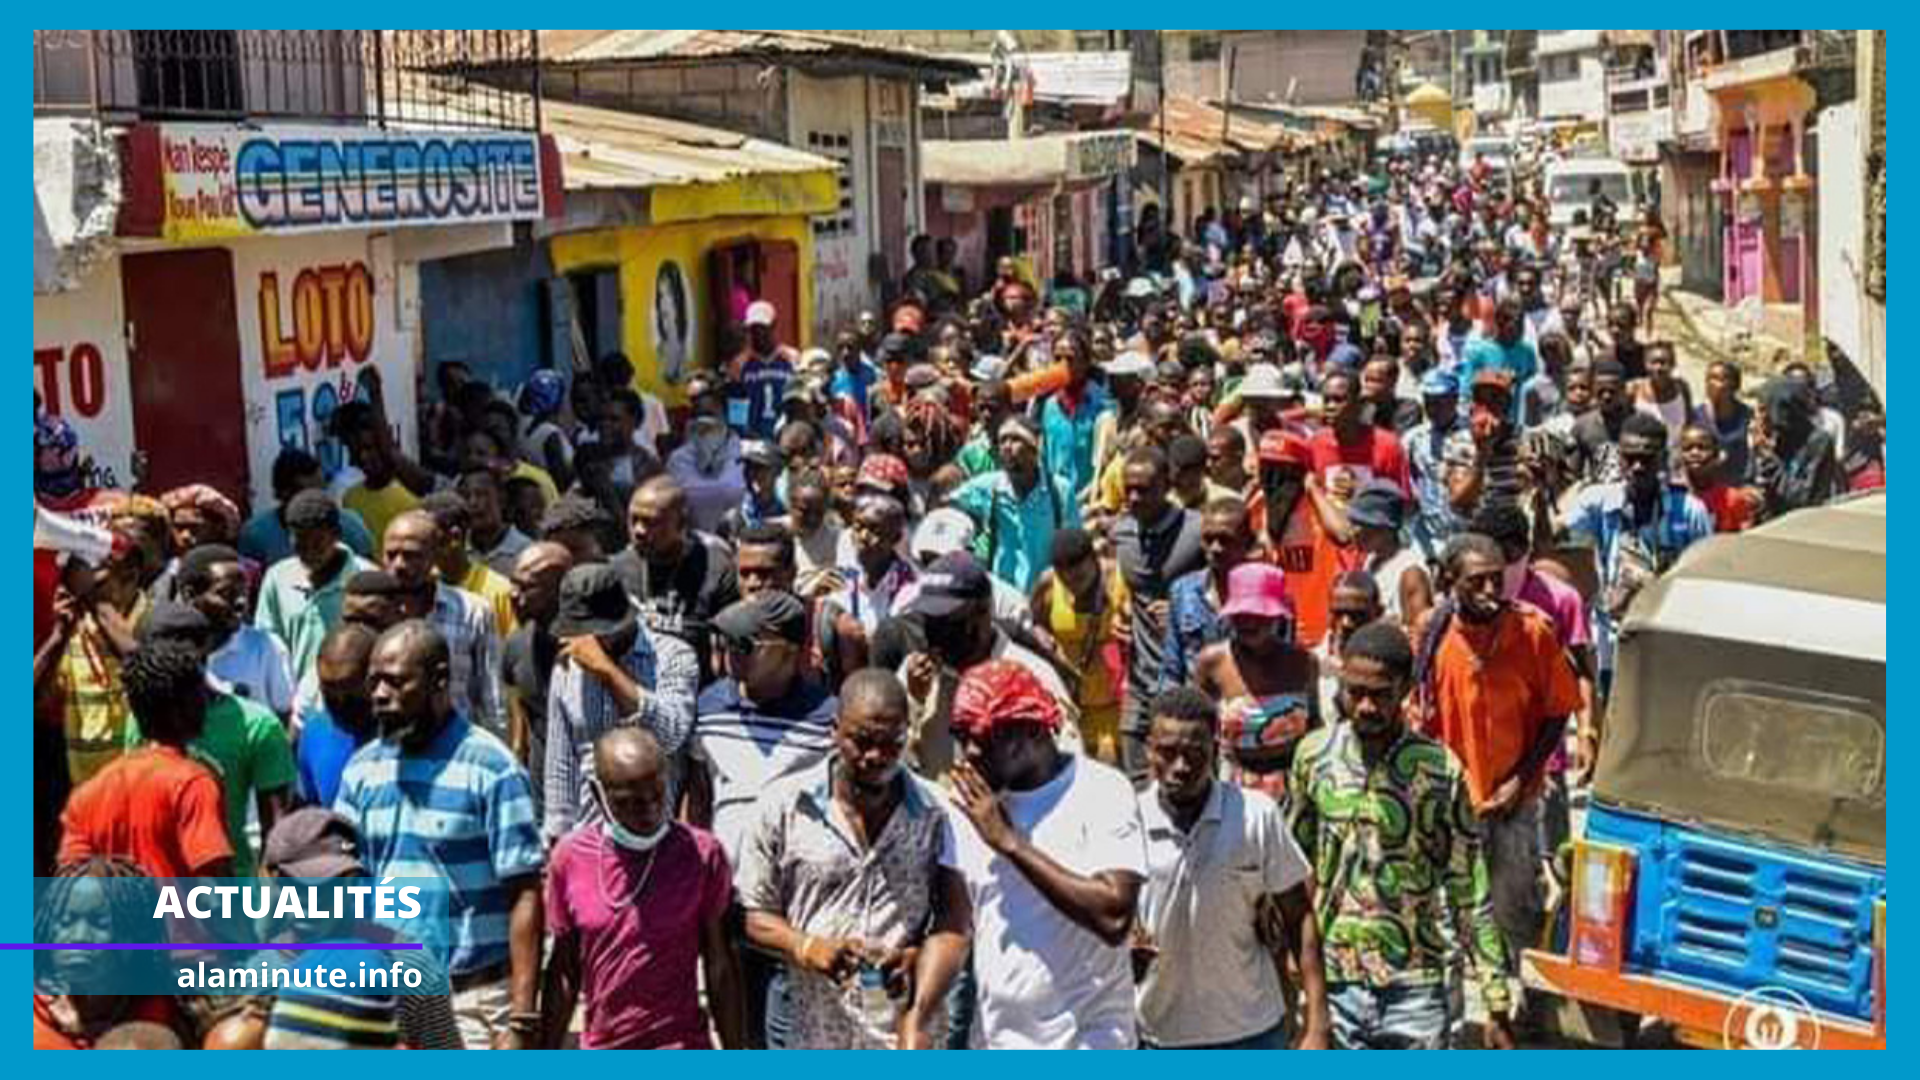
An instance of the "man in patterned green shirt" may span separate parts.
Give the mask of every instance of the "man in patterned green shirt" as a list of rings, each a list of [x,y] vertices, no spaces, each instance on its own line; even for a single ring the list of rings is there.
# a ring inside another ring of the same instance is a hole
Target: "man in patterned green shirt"
[[[1442,1048],[1448,1031],[1447,961],[1451,940],[1464,941],[1480,979],[1489,1016],[1485,1044],[1490,1048],[1512,1048],[1504,943],[1493,917],[1486,867],[1461,765],[1444,745],[1404,726],[1401,707],[1412,686],[1413,654],[1406,635],[1392,623],[1376,622],[1352,633],[1344,648],[1338,704],[1344,721],[1306,735],[1297,749],[1290,782],[1292,827],[1315,872],[1334,1044],[1343,1048]]]

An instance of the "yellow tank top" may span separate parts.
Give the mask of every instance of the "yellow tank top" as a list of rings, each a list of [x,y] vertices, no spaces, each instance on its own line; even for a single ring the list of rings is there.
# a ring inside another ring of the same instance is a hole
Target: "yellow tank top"
[[[1066,658],[1082,670],[1084,675],[1075,701],[1083,711],[1116,705],[1119,700],[1119,689],[1114,684],[1102,653],[1115,639],[1117,620],[1125,610],[1124,595],[1111,583],[1097,613],[1081,613],[1075,609],[1072,594],[1057,577],[1050,584],[1047,627]]]

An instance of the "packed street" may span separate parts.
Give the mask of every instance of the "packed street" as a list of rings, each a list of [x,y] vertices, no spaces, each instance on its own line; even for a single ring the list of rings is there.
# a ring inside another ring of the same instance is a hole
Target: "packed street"
[[[238,31],[35,32],[34,1046],[50,1048],[1824,1048],[1885,1046],[1885,101],[1883,31]],[[301,888],[369,879],[427,884],[427,914],[298,912]],[[164,908],[186,878],[282,897],[235,926]],[[88,953],[118,947],[153,957],[170,993]],[[414,983],[327,982],[368,958]]]

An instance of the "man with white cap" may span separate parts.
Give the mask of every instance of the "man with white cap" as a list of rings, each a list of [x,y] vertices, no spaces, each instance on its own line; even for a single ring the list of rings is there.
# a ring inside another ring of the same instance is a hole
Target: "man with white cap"
[[[1155,368],[1147,353],[1129,348],[1101,365],[1106,381],[1107,391],[1118,407],[1105,413],[1097,419],[1094,430],[1094,473],[1096,477],[1103,475],[1115,457],[1127,450],[1126,436],[1134,428],[1143,394]]]
[[[730,421],[749,439],[772,440],[779,421],[781,401],[788,383],[794,376],[799,357],[791,347],[780,344],[775,337],[777,310],[771,302],[759,299],[748,306],[744,322],[746,343],[735,363],[734,379],[740,384],[745,400],[745,417],[730,417]]]

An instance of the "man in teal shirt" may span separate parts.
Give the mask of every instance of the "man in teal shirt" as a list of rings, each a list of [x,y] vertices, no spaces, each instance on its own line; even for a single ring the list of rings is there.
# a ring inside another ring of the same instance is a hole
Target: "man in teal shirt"
[[[1061,389],[1041,399],[1037,413],[1045,439],[1045,469],[1071,503],[1076,503],[1096,479],[1093,458],[1096,427],[1100,416],[1115,406],[1105,388],[1089,381],[1094,362],[1086,335],[1077,330],[1069,330],[1053,343],[1053,356],[1067,368],[1067,382]]]
[[[1025,593],[1049,561],[1054,531],[1079,525],[1078,507],[1063,483],[1040,466],[1042,439],[1033,422],[1017,414],[1002,421],[996,438],[1001,469],[972,478],[951,494],[950,502],[973,519],[978,530],[973,543],[974,554],[992,574]]]

